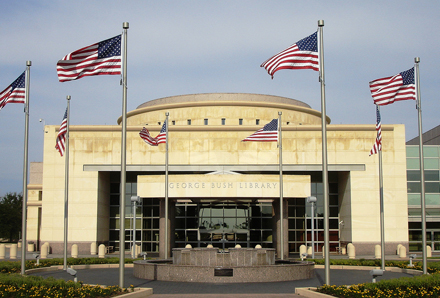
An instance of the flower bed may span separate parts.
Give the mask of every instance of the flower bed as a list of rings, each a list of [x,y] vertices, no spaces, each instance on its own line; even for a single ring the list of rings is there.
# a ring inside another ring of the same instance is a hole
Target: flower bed
[[[28,298],[26,297],[45,298],[53,298],[58,297],[62,298],[79,297],[95,298],[112,297],[133,291],[133,288],[129,289],[123,289],[118,286],[114,286],[102,287],[98,285],[93,286],[89,285],[83,285],[82,283],[69,281],[59,280],[50,277],[45,279],[37,276],[22,276],[19,274],[0,274],[0,297]]]

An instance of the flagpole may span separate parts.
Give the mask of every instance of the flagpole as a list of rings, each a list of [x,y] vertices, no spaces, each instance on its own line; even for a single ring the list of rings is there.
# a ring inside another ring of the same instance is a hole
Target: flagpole
[[[327,144],[326,121],[325,87],[324,62],[323,30],[324,24],[324,20],[318,20],[318,27],[319,65],[319,80],[321,84],[321,101],[322,144],[322,176],[324,203],[324,247],[325,269],[325,284],[330,285],[330,269],[329,246],[329,208],[328,185],[328,177],[327,154]]]
[[[378,148],[379,162],[379,176],[380,198],[380,224],[381,246],[381,270],[385,270],[385,238],[384,217],[384,206],[383,185],[383,174],[382,153],[382,144],[379,144],[377,150]],[[381,107],[377,106],[378,111],[380,114],[380,108]]]
[[[168,122],[169,112],[165,112],[166,118],[166,126],[165,124],[166,130],[166,139],[165,146],[166,150],[165,157],[165,232],[164,241],[165,259],[168,259],[168,207],[168,200],[169,202],[168,193],[168,128],[169,124]]]
[[[67,270],[67,257],[68,235],[68,197],[69,175],[69,137],[70,115],[70,102],[71,96],[67,94],[66,100],[67,98],[67,123],[65,141],[65,181],[64,202],[65,206],[64,207],[64,252],[63,256],[64,256],[63,270]]]
[[[279,140],[278,144],[279,150],[279,160],[280,182],[280,241],[279,239],[280,244],[281,260],[285,259],[284,258],[284,226],[283,228],[284,223],[283,198],[283,178],[282,157],[282,137],[281,122],[281,118],[282,112],[278,112],[279,117],[278,118],[278,122]]]
[[[122,102],[122,125],[121,148],[121,164],[120,197],[120,221],[119,248],[120,252],[119,269],[119,285],[122,289],[124,287],[125,245],[125,203],[126,181],[126,130],[127,96],[127,30],[129,27],[129,23],[124,21],[123,26],[123,39],[122,60],[122,87],[123,91]]]
[[[21,260],[21,274],[24,275],[25,273],[26,253],[27,237],[27,193],[28,171],[28,152],[29,118],[29,101],[30,79],[30,67],[33,63],[30,61],[26,61],[25,86],[25,110],[24,108],[25,116],[25,126],[24,149],[23,174],[23,183],[22,206],[22,237]]]
[[[423,269],[423,274],[427,274],[427,263],[426,240],[426,215],[425,192],[425,186],[424,163],[423,143],[422,122],[422,113],[420,91],[420,83],[419,64],[421,58],[417,57],[414,59],[415,63],[415,72],[416,94],[418,117],[419,143],[419,157],[421,180],[421,204],[422,226],[422,247]]]

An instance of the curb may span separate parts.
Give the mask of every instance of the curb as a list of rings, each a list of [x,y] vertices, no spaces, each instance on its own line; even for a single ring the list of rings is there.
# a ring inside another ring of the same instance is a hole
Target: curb
[[[83,265],[73,265],[69,266],[69,268],[76,269],[97,269],[114,268],[118,268],[120,264],[85,264]],[[29,269],[25,271],[26,274],[31,273],[41,272],[52,271],[63,270],[63,266],[61,265],[54,265],[54,266]],[[124,268],[128,268],[133,267],[133,264],[126,264],[125,263]]]
[[[359,266],[339,265],[330,265],[330,269],[339,269],[360,270],[365,270],[380,269],[380,267],[376,266]],[[385,271],[402,273],[406,273],[414,275],[423,275],[423,272],[419,270],[395,267],[385,267]],[[316,265],[315,263],[315,269],[325,269],[325,265]]]
[[[311,298],[334,298],[334,296],[329,295],[316,292],[317,287],[305,287],[303,288],[295,288],[295,294],[302,295],[300,296]]]
[[[151,288],[136,288],[135,287],[134,292],[128,293],[122,295],[114,296],[117,298],[139,298],[146,297],[152,295],[153,295],[153,289]]]

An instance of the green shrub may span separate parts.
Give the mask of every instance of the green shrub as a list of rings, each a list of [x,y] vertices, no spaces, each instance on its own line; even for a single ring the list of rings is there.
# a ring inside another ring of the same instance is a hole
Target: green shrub
[[[440,297],[440,274],[433,274],[431,275],[427,275],[412,277],[405,277],[397,279],[383,280],[377,283],[370,283],[347,286],[331,286],[325,285],[317,289],[318,292],[338,297],[351,297],[355,298],[360,297],[376,297],[380,298],[385,297],[397,297],[401,298],[414,297]]]
[[[36,276],[22,276],[18,274],[0,274],[0,297],[64,297],[97,297],[110,297],[130,291],[127,289],[122,289],[118,286],[102,287],[98,285],[96,286],[84,285],[70,281],[58,280],[50,277],[46,279]]]
[[[119,258],[115,257],[110,258],[67,258],[67,266],[78,265],[106,264],[119,264]],[[63,258],[55,258],[53,259],[43,259],[39,261],[39,265],[36,264],[36,261],[32,260],[26,260],[25,266],[26,270],[31,269],[44,267],[57,266],[61,266],[65,263]],[[0,261],[0,273],[21,273],[21,261]],[[134,259],[126,259],[125,262],[127,264],[133,263]]]

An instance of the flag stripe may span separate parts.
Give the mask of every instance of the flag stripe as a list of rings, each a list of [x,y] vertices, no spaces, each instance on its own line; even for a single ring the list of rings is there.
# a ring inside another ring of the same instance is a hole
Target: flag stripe
[[[14,82],[3,90],[0,94],[0,110],[8,103],[24,103],[25,101],[25,72],[23,72]]]
[[[382,150],[382,144],[381,125],[381,118],[379,108],[377,104],[376,107],[376,114],[377,118],[376,123],[376,129],[377,133],[376,140],[371,150],[369,155],[377,154],[378,152]]]
[[[273,78],[274,74],[279,70],[286,69],[312,69],[319,72],[319,60],[317,46],[317,31],[311,35],[299,41],[295,44],[280,52],[274,56],[270,58],[261,64],[261,67],[264,67],[267,71],[269,75]]]
[[[272,121],[267,124],[261,129],[255,132],[255,133],[244,139],[241,141],[278,141],[278,119],[273,119]]]
[[[393,103],[394,101],[409,100],[416,100],[415,82],[414,73],[414,67],[408,70],[400,73],[396,75],[375,80],[369,83],[370,89],[371,94],[373,98],[375,104],[380,105],[385,105]]]
[[[56,144],[55,148],[57,149],[61,156],[63,156],[65,151],[65,144],[67,129],[67,107],[61,124],[59,130],[56,141]]]
[[[114,37],[94,44],[80,49],[68,54],[58,61],[57,66],[57,72],[60,83],[61,82],[78,79],[86,76],[105,75],[117,75],[121,74],[121,35],[119,35]]]
[[[156,138],[151,137],[151,136],[148,130],[144,127],[139,134],[142,139],[148,144],[152,146],[157,146],[160,144],[165,143],[167,142],[166,129],[167,121],[165,121],[162,127],[160,132],[157,136]]]

